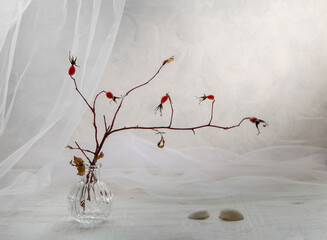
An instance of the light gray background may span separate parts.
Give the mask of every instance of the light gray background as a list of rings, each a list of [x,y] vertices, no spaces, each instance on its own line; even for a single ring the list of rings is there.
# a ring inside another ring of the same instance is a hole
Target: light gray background
[[[190,132],[170,132],[166,134],[166,147],[212,146],[240,153],[269,146],[292,145],[327,146],[326,135],[327,97],[325,93],[326,88],[327,58],[327,25],[327,1],[222,1],[144,1],[127,1],[125,7],[121,24],[111,57],[98,90],[112,91],[116,95],[122,94],[131,88],[149,79],[156,71],[164,59],[175,54],[175,61],[165,67],[160,74],[151,84],[134,92],[126,100],[117,122],[117,126],[146,125],[158,126],[169,122],[170,114],[168,104],[164,110],[164,116],[155,115],[154,110],[164,93],[169,92],[173,100],[175,112],[173,126],[191,126],[206,123],[210,120],[210,102],[199,105],[195,97],[204,94],[214,94],[216,98],[213,123],[225,126],[229,126],[239,122],[243,117],[254,116],[269,121],[270,127],[262,130],[262,134],[257,136],[255,127],[248,122],[237,129],[226,131],[207,129],[197,131],[195,136]],[[93,132],[91,115],[86,112],[72,139],[80,139],[86,144],[91,144]],[[117,106],[103,97],[99,101],[99,116],[106,112],[108,120]],[[157,143],[158,137],[151,131],[132,131],[132,133]]]

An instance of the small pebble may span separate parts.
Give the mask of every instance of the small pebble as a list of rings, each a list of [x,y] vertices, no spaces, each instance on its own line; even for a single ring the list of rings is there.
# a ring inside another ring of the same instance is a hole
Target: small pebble
[[[194,212],[193,212],[189,214],[188,218],[191,219],[198,220],[202,220],[208,218],[210,215],[208,211],[206,210],[199,210]]]
[[[237,211],[239,210],[231,209],[225,209],[221,210],[219,217],[220,218],[223,220],[228,221],[234,221],[243,220],[244,218],[244,217],[241,212]]]

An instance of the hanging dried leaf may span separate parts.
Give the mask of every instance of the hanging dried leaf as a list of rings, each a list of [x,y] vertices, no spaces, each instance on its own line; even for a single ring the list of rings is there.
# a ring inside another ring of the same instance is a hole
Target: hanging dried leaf
[[[85,167],[83,159],[79,158],[75,156],[74,155],[74,160],[69,162],[71,163],[70,164],[75,167],[76,167],[78,171],[77,175],[83,176],[85,173]]]
[[[163,148],[165,144],[165,141],[162,135],[161,136],[161,140],[159,141],[157,145],[159,148]]]
[[[156,133],[157,134],[155,135],[160,134],[161,138],[157,145],[159,148],[163,148],[165,144],[165,140],[164,139],[163,134],[165,134],[165,132],[160,132],[159,130],[153,129]]]

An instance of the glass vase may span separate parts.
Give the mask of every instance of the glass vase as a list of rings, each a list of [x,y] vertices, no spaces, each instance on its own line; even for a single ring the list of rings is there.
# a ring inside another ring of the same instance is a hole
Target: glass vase
[[[92,223],[98,223],[103,221],[108,218],[111,211],[111,207],[113,199],[113,196],[110,190],[104,182],[100,181],[100,172],[101,164],[97,164],[95,165],[85,165],[85,174],[81,177],[80,181],[73,186],[67,198],[68,204],[68,208],[72,216],[76,221],[89,224]]]

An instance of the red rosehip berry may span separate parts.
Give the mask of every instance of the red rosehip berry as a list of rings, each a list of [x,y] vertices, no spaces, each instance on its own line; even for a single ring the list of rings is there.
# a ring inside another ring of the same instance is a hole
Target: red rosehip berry
[[[74,65],[70,65],[72,66],[70,67],[68,72],[70,76],[74,75],[75,71],[75,69]]]
[[[196,97],[199,99],[199,104],[205,100],[207,99],[214,100],[214,95],[208,95],[208,96],[204,94],[204,95],[200,97]]]
[[[112,99],[114,98],[114,96],[109,90],[106,94],[107,98]]]
[[[117,97],[113,95],[109,90],[107,93],[106,91],[106,93],[107,98],[112,99],[112,102],[113,100],[116,104],[118,102],[116,100],[121,98],[122,97]]]
[[[159,110],[160,112],[160,116],[162,116],[163,104],[169,99],[171,101],[169,94],[167,93],[166,95],[161,98],[161,102],[155,109],[155,113]]]
[[[70,56],[70,51],[69,53],[69,60],[71,64],[71,67],[70,67],[68,72],[70,76],[74,75],[76,68],[75,70],[75,66],[78,67],[80,66],[76,65],[77,57],[74,58],[73,56]]]
[[[257,119],[256,117],[252,117],[249,119],[252,123],[256,123]]]
[[[165,103],[167,101],[168,97],[167,95],[166,95],[162,97],[161,100],[161,104]]]

